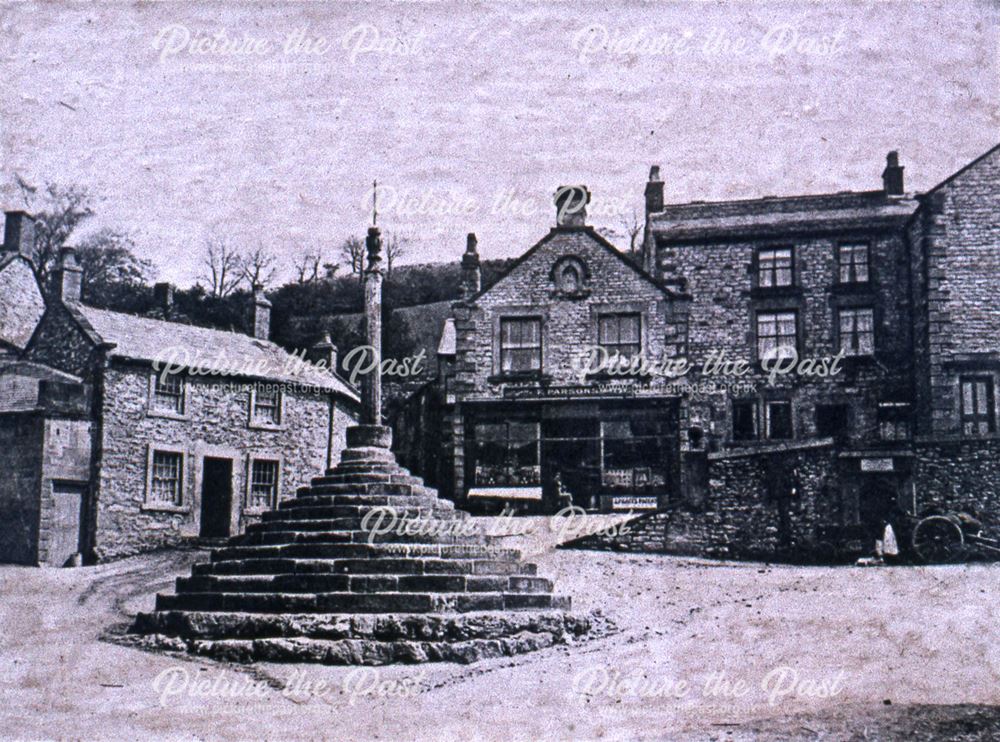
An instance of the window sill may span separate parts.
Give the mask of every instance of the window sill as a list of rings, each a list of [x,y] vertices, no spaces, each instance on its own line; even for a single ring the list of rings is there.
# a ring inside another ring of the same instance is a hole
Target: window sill
[[[189,514],[191,510],[190,506],[174,506],[162,504],[144,503],[139,507],[142,512],[162,513],[175,514]]]
[[[190,421],[191,417],[189,413],[179,413],[166,410],[161,410],[153,408],[147,408],[146,413],[147,417],[167,419],[182,421]]]
[[[751,298],[761,298],[800,297],[804,294],[802,287],[797,285],[764,287],[757,286],[753,287],[750,292]]]
[[[285,432],[288,430],[288,426],[284,424],[271,424],[252,421],[248,423],[248,429],[271,432]]]
[[[875,292],[876,288],[873,282],[870,281],[866,282],[856,282],[836,283],[832,285],[831,292],[835,294],[871,294]]]

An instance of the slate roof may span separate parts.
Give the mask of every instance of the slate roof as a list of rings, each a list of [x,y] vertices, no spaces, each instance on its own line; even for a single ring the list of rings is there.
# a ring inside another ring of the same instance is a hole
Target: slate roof
[[[879,190],[871,191],[784,197],[767,197],[756,199],[666,205],[663,210],[650,216],[653,232],[659,240],[677,241],[748,236],[753,237],[784,236],[818,230],[842,230],[856,227],[869,228],[882,226],[891,227],[910,218],[919,203],[913,195],[889,196]]]
[[[273,342],[260,340],[240,333],[207,328],[99,309],[80,304],[72,307],[72,312],[87,325],[83,328],[97,342],[112,345],[110,355],[117,358],[147,362],[178,363],[200,370],[217,371],[225,375],[301,385],[339,394],[356,402],[361,401],[355,389],[338,376],[300,361],[300,356],[293,356]]]

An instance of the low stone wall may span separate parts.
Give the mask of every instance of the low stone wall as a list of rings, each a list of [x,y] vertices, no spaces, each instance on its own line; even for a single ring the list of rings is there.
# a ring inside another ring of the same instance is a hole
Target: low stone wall
[[[649,551],[726,558],[779,558],[793,560],[808,559],[814,550],[816,524],[836,517],[836,502],[833,478],[837,469],[835,450],[831,441],[794,445],[790,444],[707,455],[708,488],[703,492],[689,492],[685,499],[676,501],[665,511],[641,516],[628,523],[627,531],[610,536],[597,535],[569,542],[564,547],[632,551]]]
[[[918,514],[928,509],[974,511],[983,522],[986,529],[1000,534],[1000,437],[980,439],[950,440],[919,440],[914,445],[914,480],[916,484]]]

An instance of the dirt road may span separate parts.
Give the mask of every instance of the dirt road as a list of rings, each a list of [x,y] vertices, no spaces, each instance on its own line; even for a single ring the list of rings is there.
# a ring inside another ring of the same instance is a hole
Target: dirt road
[[[595,641],[467,667],[449,665],[366,669],[269,665],[247,668],[141,651],[101,639],[121,626],[204,555],[193,552],[159,554],[91,568],[58,571],[0,566],[0,737],[136,738],[535,739],[989,739],[1000,737],[1000,691],[999,566],[983,565],[926,568],[816,568],[722,563],[669,557],[552,550],[550,541],[536,539],[533,559],[581,609],[601,609],[618,624],[619,633]]]

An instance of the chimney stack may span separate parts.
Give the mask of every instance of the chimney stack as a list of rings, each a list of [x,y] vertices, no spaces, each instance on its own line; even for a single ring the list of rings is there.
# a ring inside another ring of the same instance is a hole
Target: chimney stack
[[[14,252],[32,260],[34,255],[35,223],[33,217],[23,211],[5,211],[5,224],[3,248],[4,252]]]
[[[461,262],[461,292],[463,300],[468,300],[480,292],[481,286],[481,276],[480,259],[477,249],[477,238],[475,233],[468,233],[467,238],[467,246]]]
[[[645,211],[647,215],[663,211],[664,205],[664,184],[660,176],[660,168],[657,164],[650,167],[649,179],[645,187]]]
[[[165,319],[170,317],[173,311],[174,295],[174,287],[170,284],[165,282],[155,283],[153,291],[155,308],[162,312]]]
[[[318,342],[313,345],[308,354],[308,358],[312,364],[322,365],[323,369],[332,373],[336,372],[338,359],[338,350],[333,342],[328,332]]]
[[[579,185],[560,186],[553,197],[557,208],[557,227],[584,227],[586,223],[586,207],[592,197],[586,186]]]
[[[886,162],[886,166],[882,174],[883,184],[884,191],[886,195],[903,195],[904,192],[903,167],[899,165],[898,151],[890,151],[887,155]]]
[[[82,269],[77,260],[74,247],[65,246],[60,249],[59,265],[54,274],[54,285],[57,296],[63,304],[77,304],[81,301],[82,278]]]
[[[270,332],[270,321],[271,303],[266,297],[263,288],[260,284],[253,285],[253,301],[252,320],[253,328],[252,333],[253,337],[262,340],[269,340]]]

